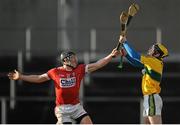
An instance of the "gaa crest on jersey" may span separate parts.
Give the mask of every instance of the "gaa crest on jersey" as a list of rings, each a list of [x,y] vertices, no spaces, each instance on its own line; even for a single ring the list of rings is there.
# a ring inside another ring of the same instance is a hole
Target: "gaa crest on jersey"
[[[69,88],[75,86],[76,82],[76,77],[72,77],[68,78],[60,78],[60,87],[63,88]]]

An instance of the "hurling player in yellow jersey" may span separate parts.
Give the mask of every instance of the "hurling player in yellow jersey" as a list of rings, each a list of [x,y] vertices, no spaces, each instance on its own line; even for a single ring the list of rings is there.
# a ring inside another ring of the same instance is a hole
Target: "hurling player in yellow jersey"
[[[125,55],[124,55],[130,63],[134,66],[138,67],[143,68],[142,73],[143,73],[142,82],[142,92],[144,96],[144,100],[143,104],[144,108],[143,112],[144,122],[146,124],[160,124],[162,123],[161,112],[163,104],[161,97],[159,95],[160,91],[161,93],[161,89],[160,85],[163,69],[163,58],[167,56],[168,56],[168,51],[165,46],[159,43],[154,44],[148,51],[147,55],[143,55],[135,51],[129,44],[126,38],[126,37],[121,35],[119,41],[119,42],[123,44],[123,47],[125,51]]]

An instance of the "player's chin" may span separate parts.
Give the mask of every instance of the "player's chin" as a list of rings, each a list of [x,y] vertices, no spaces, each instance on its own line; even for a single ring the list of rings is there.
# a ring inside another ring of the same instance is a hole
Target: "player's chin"
[[[76,68],[78,64],[76,63],[72,65],[74,66],[72,67]]]
[[[150,52],[149,50],[147,53],[148,56],[151,56],[152,54],[151,50]]]

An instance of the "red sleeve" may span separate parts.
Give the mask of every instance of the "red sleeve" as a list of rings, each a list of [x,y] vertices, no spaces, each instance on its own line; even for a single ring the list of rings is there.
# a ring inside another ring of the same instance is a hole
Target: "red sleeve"
[[[54,80],[55,78],[55,72],[56,68],[52,68],[54,69],[50,69],[47,73],[49,77],[50,78]]]
[[[86,65],[84,64],[80,64],[79,67],[81,75],[81,77],[84,77],[85,73],[85,69]]]

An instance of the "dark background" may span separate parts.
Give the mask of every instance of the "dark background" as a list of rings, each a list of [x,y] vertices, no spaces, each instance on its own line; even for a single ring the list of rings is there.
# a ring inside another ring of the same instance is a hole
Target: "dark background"
[[[164,101],[164,105],[162,113],[163,123],[180,124],[180,114],[179,101],[180,93],[179,89],[180,73],[180,23],[179,9],[180,1],[178,0],[89,0],[0,0],[0,72],[5,73],[19,68],[18,53],[21,55],[22,63],[21,72],[28,74],[39,74],[47,72],[49,69],[61,65],[57,60],[59,55],[63,50],[70,49],[74,51],[78,54],[80,63],[84,63],[84,57],[91,55],[93,51],[97,56],[89,58],[91,63],[107,55],[116,45],[118,40],[120,27],[119,20],[119,16],[122,11],[126,9],[134,2],[139,3],[140,10],[131,23],[128,29],[128,39],[136,50],[143,53],[156,41],[157,29],[161,30],[161,42],[166,45],[169,51],[170,55],[165,61],[163,78],[161,84],[162,90],[161,95]],[[118,69],[119,57],[105,67],[98,71],[87,76],[82,87],[83,91],[81,98],[85,108],[92,118],[94,123],[132,123],[136,124],[141,123],[140,104],[142,96],[141,89],[141,70],[130,66],[125,59],[123,69]],[[0,78],[1,120],[1,124],[3,115],[4,101],[6,106],[5,109],[6,123],[56,123],[56,118],[54,114],[54,87],[52,81],[40,85],[32,84],[20,81],[15,83],[15,103],[14,107],[10,107],[11,87],[10,81],[4,77]],[[96,50],[91,49],[91,31],[96,31]],[[31,31],[30,39],[31,43],[31,48],[27,49],[26,45],[27,37],[27,31]],[[25,55],[30,53],[30,59]]]

